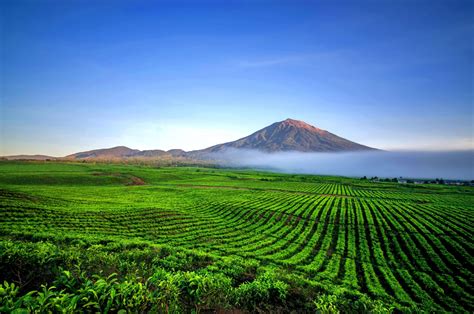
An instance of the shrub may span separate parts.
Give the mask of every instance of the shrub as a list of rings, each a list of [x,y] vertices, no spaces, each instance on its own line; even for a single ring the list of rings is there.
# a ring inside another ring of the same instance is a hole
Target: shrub
[[[255,309],[270,310],[269,305],[272,304],[272,306],[279,307],[284,306],[288,290],[288,285],[282,281],[276,279],[276,277],[273,271],[268,271],[253,281],[241,284],[235,291],[235,305],[250,311],[255,311]]]

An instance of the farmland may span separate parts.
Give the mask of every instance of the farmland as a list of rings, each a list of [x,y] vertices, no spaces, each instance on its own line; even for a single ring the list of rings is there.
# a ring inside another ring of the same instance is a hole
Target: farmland
[[[407,311],[474,312],[473,263],[474,191],[472,187],[369,182],[352,178],[280,174],[247,170],[182,167],[164,167],[79,163],[33,162],[1,162],[0,167],[0,272],[0,312],[21,308],[31,311],[72,311],[80,309],[89,311],[174,312],[232,310],[280,312],[297,311],[343,311],[376,312]]]

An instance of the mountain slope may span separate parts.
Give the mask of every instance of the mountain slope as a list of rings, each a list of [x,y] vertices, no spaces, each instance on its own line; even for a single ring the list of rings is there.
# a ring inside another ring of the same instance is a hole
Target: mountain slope
[[[374,149],[348,140],[340,137],[325,130],[317,128],[302,121],[289,119],[283,121],[274,123],[248,136],[235,141],[217,145],[208,148],[197,152],[202,153],[214,153],[224,151],[230,149],[255,149],[268,152],[287,151],[314,152],[334,152],[353,151],[374,150]]]
[[[142,150],[132,149],[125,146],[118,146],[116,147],[80,152],[66,156],[65,159],[76,159],[80,160],[89,159],[94,160],[98,159],[100,160],[123,159],[131,158],[138,159],[168,158],[182,157],[186,157],[186,152],[182,150],[178,149],[173,149],[166,151],[157,149],[155,150]]]
[[[139,150],[131,149],[127,147],[123,146],[119,146],[111,148],[100,149],[82,152],[80,152],[66,156],[65,158],[72,159],[99,159],[120,158],[129,157],[134,155],[140,152]]]

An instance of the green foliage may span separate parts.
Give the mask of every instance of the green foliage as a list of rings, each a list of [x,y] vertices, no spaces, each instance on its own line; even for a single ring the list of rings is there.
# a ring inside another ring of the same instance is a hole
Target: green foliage
[[[207,312],[236,309],[252,312],[358,312],[362,313],[413,312],[473,312],[474,306],[471,283],[474,264],[472,249],[474,191],[472,187],[435,184],[398,184],[396,179],[389,180],[293,175],[241,170],[171,167],[156,168],[127,165],[76,163],[37,163],[1,162],[0,170],[0,312],[14,313],[73,312],[135,313],[152,312]]]
[[[197,312],[204,308],[207,309],[224,308],[229,306],[229,294],[232,290],[231,279],[221,274],[210,274],[206,273],[200,274],[193,272],[185,272],[180,279],[179,286],[181,294],[181,299],[183,303],[190,307],[194,305]]]
[[[241,307],[250,311],[257,309],[264,310],[269,310],[269,306],[275,307],[284,306],[288,290],[288,285],[284,282],[278,279],[273,271],[268,271],[263,274],[253,281],[252,282],[244,283],[237,288],[235,292],[236,303]]]
[[[315,311],[319,313],[345,313],[349,312],[368,313],[392,313],[396,308],[387,304],[380,300],[373,300],[360,293],[343,289],[337,289],[333,294],[320,294],[313,302]]]

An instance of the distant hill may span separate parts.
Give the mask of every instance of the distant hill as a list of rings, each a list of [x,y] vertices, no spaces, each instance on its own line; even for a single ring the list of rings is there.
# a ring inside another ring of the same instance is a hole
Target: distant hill
[[[123,146],[117,146],[117,147],[102,149],[93,150],[82,152],[80,152],[66,156],[65,158],[70,159],[91,159],[96,158],[100,159],[117,158],[124,158],[133,156],[141,151],[139,150],[133,149]]]
[[[8,160],[39,160],[37,161],[44,160],[55,160],[58,158],[54,157],[45,155],[13,155],[9,156],[4,156],[0,157],[1,158]]]
[[[274,123],[248,136],[235,141],[216,145],[203,150],[195,151],[193,153],[212,153],[221,152],[230,149],[254,149],[267,152],[292,151],[307,152],[341,152],[354,151],[375,150],[373,148],[350,141],[327,131],[317,128],[302,121],[290,119]]]
[[[63,157],[63,159],[84,160],[105,160],[128,159],[132,158],[135,159],[149,159],[164,158],[185,157],[187,152],[179,149],[174,149],[167,151],[157,149],[155,150],[142,150],[132,149],[125,146],[118,146],[110,148],[93,150],[82,152],[80,152]]]

